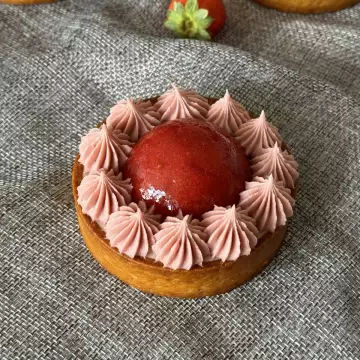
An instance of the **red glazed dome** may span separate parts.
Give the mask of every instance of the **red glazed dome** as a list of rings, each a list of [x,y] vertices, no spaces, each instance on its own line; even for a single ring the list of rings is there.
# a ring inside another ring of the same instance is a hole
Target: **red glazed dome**
[[[231,205],[239,201],[239,193],[245,189],[245,181],[250,181],[252,176],[248,159],[243,148],[230,136],[217,127],[209,123],[192,119],[174,120],[156,127],[141,138],[134,147],[127,162],[125,173],[131,180],[133,187],[133,200],[143,200],[149,205],[155,205],[157,212],[166,215],[176,215],[180,208],[184,214],[192,214],[197,217],[208,211],[213,209],[214,205],[221,206]]]

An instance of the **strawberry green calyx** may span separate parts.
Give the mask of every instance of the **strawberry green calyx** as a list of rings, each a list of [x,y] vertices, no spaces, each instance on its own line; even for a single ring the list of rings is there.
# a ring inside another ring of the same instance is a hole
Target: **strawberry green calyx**
[[[204,9],[199,9],[198,2],[197,0],[187,0],[185,6],[179,2],[174,2],[173,10],[168,10],[167,20],[166,20],[164,25],[170,30],[174,31],[178,36],[186,38],[193,38],[201,40],[211,40],[211,36],[208,29],[214,20],[208,14],[208,10]]]

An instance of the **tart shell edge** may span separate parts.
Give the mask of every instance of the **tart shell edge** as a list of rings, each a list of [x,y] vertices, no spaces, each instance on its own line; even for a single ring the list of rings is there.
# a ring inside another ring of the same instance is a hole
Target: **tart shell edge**
[[[359,2],[359,0],[316,0],[318,1],[310,0],[254,0],[258,3],[264,6],[277,9],[278,10],[286,12],[294,12],[307,14],[310,13],[315,13],[330,12],[337,11],[349,7],[353,6]]]
[[[82,180],[83,166],[78,162],[79,156],[77,154],[72,171],[72,188],[74,200],[80,231],[91,254],[107,271],[116,276],[125,283],[144,292],[163,296],[185,298],[197,298],[225,293],[247,282],[263,270],[271,261],[279,250],[286,235],[287,225],[280,227],[272,234],[267,234],[252,251],[249,256],[241,256],[235,261],[228,261],[223,263],[219,260],[204,263],[202,267],[197,266],[189,270],[173,270],[166,268],[161,264],[149,259],[136,258],[132,259],[119,253],[117,249],[111,247],[109,243],[105,238],[104,233],[99,226],[83,213],[81,208],[77,201],[77,188]]]

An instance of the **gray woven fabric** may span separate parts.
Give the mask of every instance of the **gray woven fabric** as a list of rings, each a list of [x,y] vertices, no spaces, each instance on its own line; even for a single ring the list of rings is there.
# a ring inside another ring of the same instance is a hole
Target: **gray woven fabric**
[[[360,232],[360,148],[359,144],[360,118],[360,6],[333,14],[310,16],[284,14],[263,8],[246,0],[227,1],[228,23],[214,43],[174,39],[162,26],[167,0],[65,1],[56,4],[33,7],[0,6],[0,355],[1,360],[40,359],[316,359],[328,360],[360,359]],[[183,87],[192,87],[207,96],[221,97],[226,88],[252,112],[258,113],[264,108],[292,149],[300,165],[301,188],[285,244],[273,263],[263,273],[248,284],[226,295],[196,300],[179,300],[146,295],[123,284],[100,267],[87,250],[78,231],[71,191],[71,167],[81,136],[108,114],[110,106],[125,96],[149,97],[163,92],[173,80]]]

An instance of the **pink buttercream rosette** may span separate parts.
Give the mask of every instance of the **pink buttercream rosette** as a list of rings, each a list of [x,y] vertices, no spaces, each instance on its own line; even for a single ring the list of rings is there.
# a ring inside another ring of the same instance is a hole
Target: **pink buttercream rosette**
[[[159,231],[160,223],[159,223],[161,216],[154,213],[154,208],[152,207],[148,209],[143,202],[139,202],[139,204],[132,203],[127,206],[121,206],[117,211],[112,213],[105,227],[106,236],[109,240],[111,246],[117,248],[119,252],[133,258],[136,256],[146,257],[155,243],[154,235]]]
[[[117,210],[121,206],[128,204],[131,200],[131,196],[132,186],[129,179],[123,180],[122,174],[114,175],[113,170],[106,172],[103,168],[99,171],[92,171],[82,179],[81,183],[78,188],[78,202],[85,214],[89,215],[92,221],[98,221],[102,227],[107,221],[111,213]]]
[[[280,144],[283,143],[277,129],[266,120],[265,112],[263,110],[258,118],[253,119],[241,125],[240,127],[234,134],[236,140],[239,141],[246,151],[247,155],[253,156],[259,149],[264,148],[272,147],[276,142]]]
[[[250,120],[248,112],[242,107],[243,106],[231,97],[227,89],[224,97],[215,102],[210,108],[206,120],[222,128],[231,134],[235,133],[239,129],[242,124],[244,124]]]
[[[291,191],[283,186],[283,182],[276,182],[271,174],[268,178],[255,177],[252,182],[246,182],[246,190],[241,193],[239,206],[246,211],[249,215],[255,219],[259,230],[274,232],[277,227],[285,225],[287,218],[293,215],[292,207],[294,206],[295,202],[291,195]]]
[[[211,252],[213,258],[219,258],[223,261],[234,261],[241,255],[249,255],[251,251],[257,244],[257,237],[258,231],[255,225],[255,220],[248,216],[246,212],[234,206],[222,207],[215,206],[214,210],[208,212],[204,214],[201,224],[205,227],[204,232],[209,235],[209,239],[207,243]]]
[[[283,152],[276,141],[273,147],[263,148],[259,149],[256,153],[256,156],[251,160],[252,165],[251,168],[253,172],[253,176],[262,177],[266,177],[270,175],[274,177],[275,181],[281,181],[287,187],[291,189],[295,189],[295,183],[299,175],[297,170],[298,166],[293,156],[289,154],[285,149]]]
[[[192,219],[192,215],[186,215],[184,218],[181,212],[175,217],[167,217],[164,222],[160,225],[160,230],[155,236],[156,244],[152,247],[156,257],[154,258],[164,264],[164,266],[173,269],[182,269],[189,270],[192,266],[197,265],[201,266],[204,260],[210,253],[207,243],[207,236],[198,219]]]
[[[141,137],[160,123],[160,115],[150,101],[144,101],[140,100],[136,101],[130,98],[130,99],[120,101],[111,109],[110,114],[106,120],[106,124],[127,134],[132,141],[135,142]]]
[[[79,149],[80,156],[79,161],[84,167],[85,172],[96,170],[104,169],[107,171],[112,170],[117,174],[123,166],[124,166],[131,151],[133,144],[128,136],[120,131],[106,125],[107,124],[103,124],[98,128],[91,129],[87,135],[83,137]]]
[[[207,114],[210,107],[207,100],[195,92],[191,90],[180,90],[174,83],[171,89],[166,92],[161,96],[159,98],[155,105],[158,111],[161,115],[161,121],[163,122],[171,120],[191,118],[195,118],[200,120],[204,120]]]

